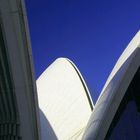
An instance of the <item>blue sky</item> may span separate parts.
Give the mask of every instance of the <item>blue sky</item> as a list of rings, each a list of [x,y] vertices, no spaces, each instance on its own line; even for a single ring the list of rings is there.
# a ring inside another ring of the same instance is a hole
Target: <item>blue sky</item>
[[[67,57],[73,61],[77,66],[81,72],[89,88],[94,101],[96,101],[101,90],[106,81],[106,80],[112,69],[117,60],[129,42],[139,29],[140,27],[140,0],[26,0],[26,5],[32,46],[34,61],[35,68],[36,78],[45,70],[47,66],[53,62],[56,58],[61,57]]]

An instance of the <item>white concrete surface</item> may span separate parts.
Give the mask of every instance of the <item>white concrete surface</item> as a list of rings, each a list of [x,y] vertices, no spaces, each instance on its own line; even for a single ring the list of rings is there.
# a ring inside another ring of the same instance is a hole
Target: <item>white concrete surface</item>
[[[83,140],[104,140],[112,120],[127,89],[134,76],[140,65],[140,31],[139,31],[132,40],[122,54],[118,60],[107,80],[107,81],[98,99],[93,112],[88,123],[86,130],[83,137]]]
[[[87,123],[92,112],[93,105],[89,92],[85,83],[81,75],[78,70],[73,63],[69,60],[65,58],[59,58],[44,71],[42,75],[38,78],[37,83],[37,87],[39,103],[39,106],[44,115],[51,126],[54,132],[56,137],[60,140],[65,140],[70,139],[72,140],[81,139],[83,133],[85,129]],[[47,124],[43,118],[42,120],[41,118],[41,132],[42,140],[47,140],[48,136],[46,128],[47,128]],[[46,123],[46,127],[44,124]],[[50,135],[49,138],[51,137]]]

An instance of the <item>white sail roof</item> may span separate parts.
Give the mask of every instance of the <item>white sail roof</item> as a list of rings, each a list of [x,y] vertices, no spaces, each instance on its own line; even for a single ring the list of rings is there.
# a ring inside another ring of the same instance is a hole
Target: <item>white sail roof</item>
[[[112,120],[122,100],[124,95],[136,72],[140,66],[140,31],[139,31],[128,45],[118,60],[111,73],[108,78],[98,99],[93,112],[89,121],[85,132],[83,138],[84,140],[88,140],[90,139],[95,140],[99,140],[104,139],[106,135]]]
[[[59,58],[44,71],[42,75],[38,78],[37,83],[39,106],[42,112],[40,113],[40,117],[43,118],[41,114],[43,113],[50,125],[51,125],[52,129],[54,132],[55,136],[49,136],[49,140],[53,137],[54,140],[54,137],[61,140],[72,139],[81,139],[82,135],[93,109],[93,104],[87,87],[80,73],[74,64],[69,60],[65,58]],[[46,129],[48,125],[45,121],[45,120],[46,119],[41,119],[41,129],[42,140],[48,139],[48,135]]]

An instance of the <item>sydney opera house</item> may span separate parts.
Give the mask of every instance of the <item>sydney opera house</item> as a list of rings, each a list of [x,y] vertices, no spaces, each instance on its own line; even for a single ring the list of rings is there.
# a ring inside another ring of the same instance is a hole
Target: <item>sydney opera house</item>
[[[87,86],[80,72],[73,62],[66,58],[59,58],[52,63],[41,75],[36,81],[35,79],[32,58],[32,54],[25,7],[23,0],[0,0],[0,140],[77,140],[139,140],[140,138],[140,61],[140,32],[138,32],[121,55],[108,78],[95,105],[93,103]]]

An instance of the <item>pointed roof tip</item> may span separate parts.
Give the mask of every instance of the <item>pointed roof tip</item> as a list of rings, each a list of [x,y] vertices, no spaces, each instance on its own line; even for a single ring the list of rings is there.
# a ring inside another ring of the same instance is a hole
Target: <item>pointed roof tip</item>
[[[53,62],[66,62],[68,64],[72,65],[78,72],[78,74],[79,72],[81,76],[81,73],[78,68],[72,60],[66,57],[60,57],[58,58]]]
[[[60,57],[56,59],[55,60],[54,62],[57,62],[60,61],[60,62],[66,62],[73,66],[79,73],[82,73],[79,70],[77,66],[72,60],[66,57]],[[81,75],[81,74],[80,74]]]
[[[55,61],[58,60],[66,60],[68,58],[64,57],[58,57],[58,59],[57,57]]]
[[[73,64],[72,60],[66,57],[60,57],[55,60],[56,61],[63,61],[72,62]]]
[[[92,111],[94,107],[94,104],[92,98],[90,94],[90,92],[84,78],[83,77],[83,76],[78,68],[73,61],[66,57],[59,57],[55,59],[46,69],[39,77],[37,80],[38,83],[39,79],[41,79],[42,76],[47,72],[50,67],[52,68],[52,66],[59,65],[59,66],[64,65],[71,66],[77,74],[77,75],[81,81],[81,83],[82,83],[85,90],[87,94],[87,97],[89,101]]]

